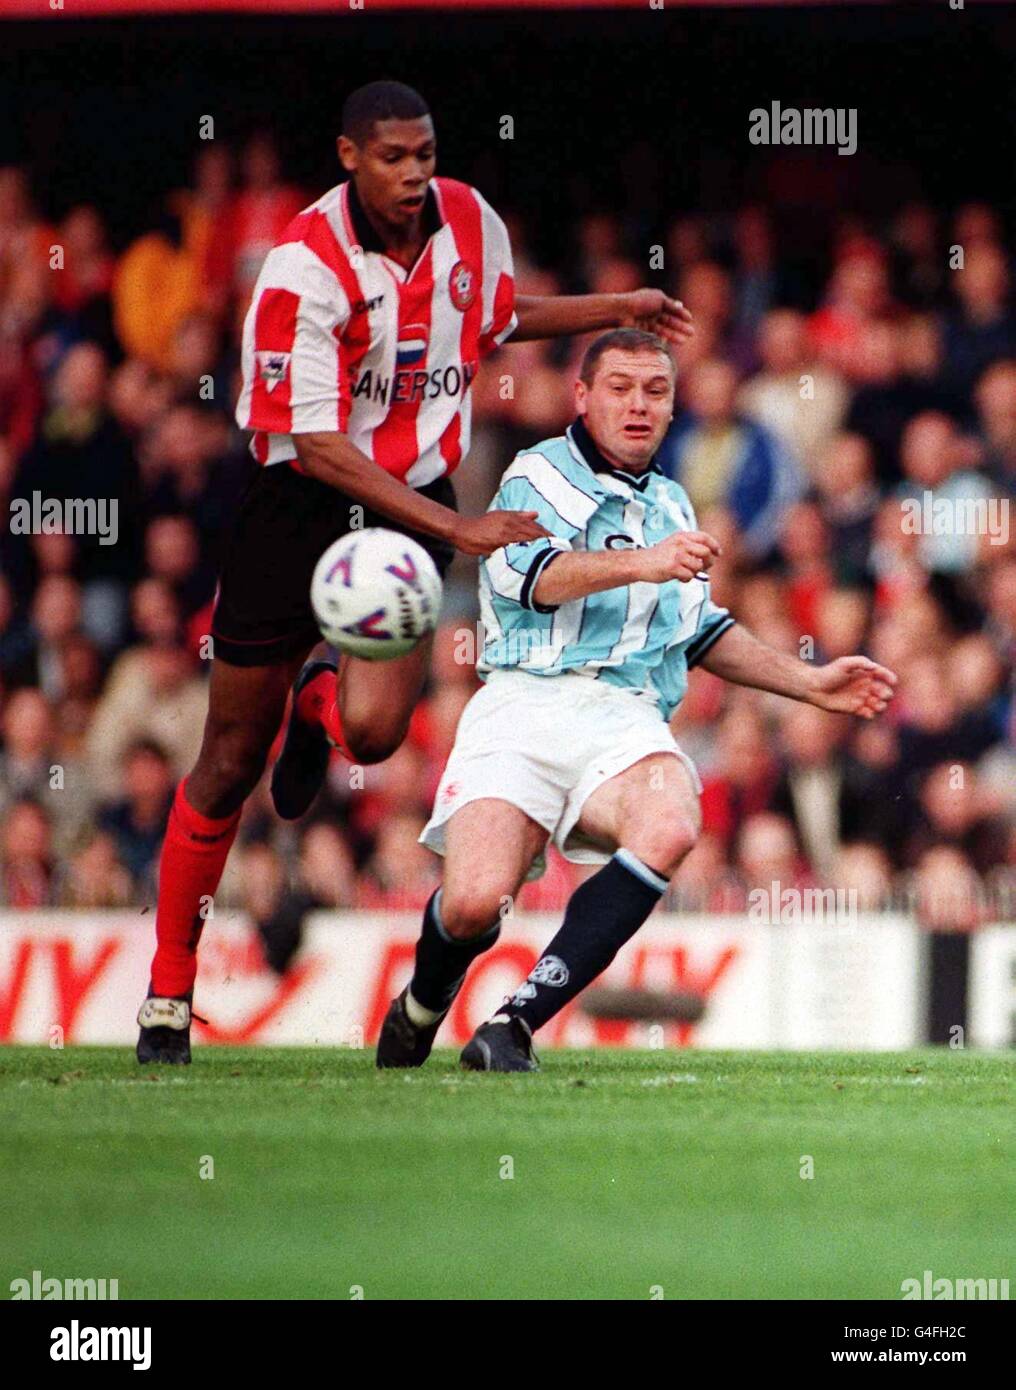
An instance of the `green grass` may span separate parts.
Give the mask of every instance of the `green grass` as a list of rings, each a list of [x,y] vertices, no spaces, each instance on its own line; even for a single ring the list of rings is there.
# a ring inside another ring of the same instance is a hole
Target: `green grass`
[[[462,1075],[451,1052],[438,1052],[420,1073],[377,1073],[366,1051],[202,1049],[191,1069],[137,1069],[126,1050],[0,1048],[0,1298],[20,1276],[119,1278],[121,1297],[347,1298],[357,1284],[368,1298],[649,1298],[653,1285],[674,1298],[897,1298],[906,1277],[1014,1277],[1016,1184],[1013,1064],[1005,1057],[949,1050],[880,1055],[665,1052],[547,1052],[539,1076]],[[214,1180],[198,1177],[204,1155],[214,1159]],[[799,1176],[804,1155],[814,1159],[814,1179]],[[504,1155],[513,1160],[514,1178],[500,1178]]]

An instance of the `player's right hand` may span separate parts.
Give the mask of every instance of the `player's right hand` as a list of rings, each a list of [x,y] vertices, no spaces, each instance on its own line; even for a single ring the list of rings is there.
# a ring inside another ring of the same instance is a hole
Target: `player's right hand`
[[[485,556],[508,544],[526,542],[551,535],[536,519],[539,513],[532,511],[524,512],[495,510],[474,518],[461,518],[453,539],[454,547],[466,554]]]
[[[655,545],[638,552],[642,572],[639,577],[644,581],[662,583],[675,579],[687,583],[701,573],[707,573],[714,561],[721,553],[721,547],[714,537],[704,532],[678,532]]]

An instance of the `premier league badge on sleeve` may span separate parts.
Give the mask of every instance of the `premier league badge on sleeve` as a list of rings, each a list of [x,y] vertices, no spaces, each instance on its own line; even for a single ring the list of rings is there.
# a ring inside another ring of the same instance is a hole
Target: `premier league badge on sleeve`
[[[454,306],[461,312],[465,312],[472,304],[475,298],[475,274],[465,261],[460,260],[452,267],[449,278],[449,295]]]
[[[289,352],[257,351],[255,355],[259,375],[265,383],[267,391],[271,393],[277,385],[285,379],[288,373],[291,355]]]

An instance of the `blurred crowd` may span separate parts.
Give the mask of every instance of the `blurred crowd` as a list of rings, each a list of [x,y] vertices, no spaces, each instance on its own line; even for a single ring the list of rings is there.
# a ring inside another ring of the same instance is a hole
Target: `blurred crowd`
[[[1016,549],[1009,533],[1009,503],[1016,491],[1016,339],[1011,250],[997,210],[977,203],[946,212],[915,202],[876,224],[848,216],[785,240],[777,202],[716,217],[679,214],[653,236],[628,209],[576,216],[568,264],[537,264],[527,216],[507,211],[520,293],[617,292],[660,283],[692,308],[698,333],[681,354],[678,407],[661,462],[689,490],[701,526],[723,542],[713,594],[765,641],[816,662],[863,650],[900,674],[899,694],[885,719],[865,725],[695,674],[673,728],[703,773],[703,837],[672,885],[671,902],[712,911],[743,910],[754,888],[851,888],[863,907],[907,900],[928,922],[963,928],[997,916],[1016,867],[1016,766],[1013,659],[1016,642]],[[144,234],[125,244],[97,206],[76,206],[54,222],[38,214],[28,170],[0,168],[0,792],[0,907],[117,906],[153,903],[160,845],[174,785],[196,756],[205,711],[210,617],[221,540],[254,464],[233,421],[240,328],[260,262],[285,225],[318,192],[290,187],[271,139],[257,135],[239,152],[211,142],[196,160],[190,186],[168,194]],[[274,817],[264,784],[250,800],[219,897],[254,914],[273,962],[284,965],[309,907],[420,907],[434,887],[438,861],[416,843],[462,708],[476,687],[475,568],[461,556],[452,568],[431,682],[404,747],[384,765],[358,769],[336,759],[315,810],[295,829]],[[474,447],[455,479],[463,511],[482,511],[515,450],[561,430],[572,416],[572,383],[585,341],[509,345],[485,366],[474,385]],[[55,523],[24,533],[10,525],[12,501],[34,496],[117,500],[116,536],[65,534]],[[548,875],[522,892],[521,907],[559,908],[582,872],[552,854]]]

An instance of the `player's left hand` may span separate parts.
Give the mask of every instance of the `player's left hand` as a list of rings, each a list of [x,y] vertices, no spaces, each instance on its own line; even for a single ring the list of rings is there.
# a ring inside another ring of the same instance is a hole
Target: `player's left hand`
[[[678,347],[694,335],[693,319],[689,310],[679,301],[668,297],[662,290],[644,288],[619,295],[622,315],[618,327],[635,327],[654,333]]]
[[[850,656],[840,658],[816,669],[813,676],[811,703],[829,711],[853,714],[866,719],[872,719],[884,711],[895,692],[897,675],[864,656]]]

